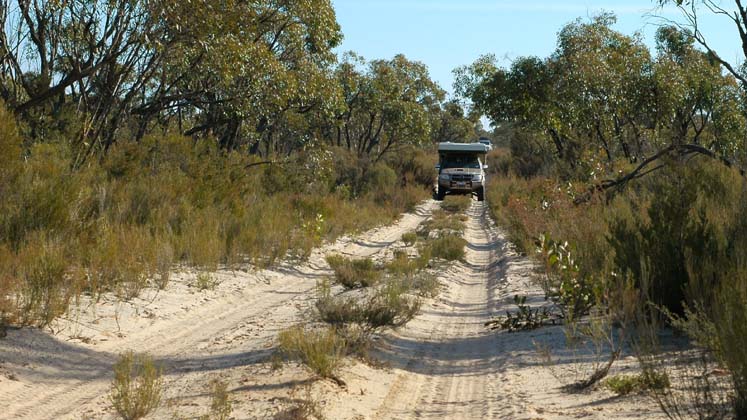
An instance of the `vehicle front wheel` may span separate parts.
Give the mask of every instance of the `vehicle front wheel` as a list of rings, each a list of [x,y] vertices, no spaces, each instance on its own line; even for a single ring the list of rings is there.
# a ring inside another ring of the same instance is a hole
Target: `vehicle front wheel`
[[[437,201],[441,201],[444,199],[446,191],[439,186],[437,189],[436,195],[436,199]]]
[[[477,197],[477,201],[484,201],[484,188],[482,185],[477,191],[476,193]]]

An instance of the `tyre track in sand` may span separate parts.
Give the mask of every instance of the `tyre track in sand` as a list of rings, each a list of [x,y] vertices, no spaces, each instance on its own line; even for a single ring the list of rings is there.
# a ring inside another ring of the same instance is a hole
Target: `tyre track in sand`
[[[164,366],[167,380],[173,380],[181,374],[197,370],[209,371],[232,368],[265,359],[270,354],[272,342],[280,329],[298,322],[301,312],[299,302],[313,299],[313,290],[318,279],[330,273],[323,256],[334,252],[356,257],[371,257],[384,252],[401,238],[402,233],[412,231],[430,215],[438,204],[429,200],[391,225],[371,230],[353,239],[342,239],[313,252],[308,262],[296,267],[289,264],[261,272],[268,281],[256,281],[257,273],[240,274],[252,280],[233,290],[171,318],[158,320],[150,327],[135,331],[124,338],[102,341],[94,346],[67,342],[48,333],[29,329],[10,332],[8,338],[0,341],[0,367],[13,373],[15,380],[0,381],[0,403],[4,408],[0,414],[0,419],[46,419],[77,418],[94,413],[100,416],[107,405],[107,397],[113,366],[119,353],[127,349],[149,353]],[[251,334],[241,332],[251,325],[257,329]]]
[[[464,262],[456,263],[446,268],[440,279],[445,286],[438,303],[429,306],[405,328],[384,338],[380,355],[399,369],[399,373],[373,418],[378,419],[464,419],[519,418],[525,411],[528,402],[511,384],[512,352],[530,349],[517,349],[514,342],[505,334],[488,331],[483,324],[497,315],[505,313],[510,298],[505,287],[509,270],[517,270],[513,264],[518,258],[487,214],[487,205],[474,201],[469,211],[464,237],[468,243]],[[521,277],[528,277],[526,267],[522,267]]]

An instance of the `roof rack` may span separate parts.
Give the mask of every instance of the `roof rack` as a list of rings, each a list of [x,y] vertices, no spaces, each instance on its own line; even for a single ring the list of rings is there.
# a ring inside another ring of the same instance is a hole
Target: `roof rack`
[[[440,142],[438,148],[438,152],[454,152],[475,153],[479,153],[486,154],[488,150],[486,145],[479,143],[462,143],[444,142]]]

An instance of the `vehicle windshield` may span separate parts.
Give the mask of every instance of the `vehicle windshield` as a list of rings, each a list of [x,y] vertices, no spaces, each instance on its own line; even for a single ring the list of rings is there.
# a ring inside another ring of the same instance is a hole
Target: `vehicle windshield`
[[[473,154],[449,154],[442,157],[441,162],[441,169],[459,168],[480,169],[480,162],[477,156]]]

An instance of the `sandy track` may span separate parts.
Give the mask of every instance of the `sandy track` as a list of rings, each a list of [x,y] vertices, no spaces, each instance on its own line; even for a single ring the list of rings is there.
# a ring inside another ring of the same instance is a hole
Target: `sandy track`
[[[216,291],[195,293],[186,278],[176,279],[166,292],[151,291],[142,298],[123,304],[104,301],[91,304],[56,324],[57,334],[30,329],[11,331],[7,339],[0,340],[0,407],[0,419],[27,419],[96,418],[109,417],[107,394],[111,378],[111,368],[119,353],[127,349],[149,353],[165,367],[167,387],[174,388],[184,387],[184,377],[190,377],[189,381],[200,380],[199,376],[240,367],[268,358],[274,338],[279,330],[299,321],[306,302],[312,299],[312,291],[318,279],[329,274],[324,255],[335,252],[360,257],[379,255],[428,217],[437,204],[427,201],[410,214],[406,214],[393,225],[375,229],[353,239],[344,238],[313,252],[308,262],[297,266],[286,264],[275,269],[256,272],[223,272],[215,274],[221,282]]]
[[[176,279],[166,292],[147,292],[144,297],[124,304],[104,301],[92,305],[55,325],[56,334],[30,329],[13,331],[0,344],[0,419],[114,418],[107,396],[113,363],[120,352],[127,349],[150,352],[166,369],[166,402],[150,419],[195,418],[207,411],[209,380],[219,378],[229,384],[234,406],[233,419],[273,418],[273,414],[298,398],[315,400],[329,419],[478,419],[659,418],[654,402],[639,396],[619,398],[600,388],[579,395],[561,392],[558,374],[572,377],[579,365],[561,356],[555,369],[546,369],[536,352],[535,341],[562,352],[565,338],[561,327],[545,327],[534,331],[514,333],[488,331],[483,323],[514,308],[513,295],[526,295],[531,305],[545,305],[542,292],[532,283],[533,265],[526,257],[518,256],[488,216],[484,203],[472,203],[464,236],[468,242],[465,261],[452,264],[438,273],[443,289],[439,297],[426,301],[421,313],[402,330],[386,334],[378,340],[372,355],[390,368],[382,369],[351,359],[340,374],[349,387],[343,389],[329,381],[313,381],[303,368],[291,366],[275,372],[269,359],[278,331],[303,320],[314,300],[313,290],[318,279],[330,274],[323,257],[335,253],[380,260],[388,257],[403,233],[414,230],[438,205],[430,200],[392,225],[375,229],[357,237],[341,239],[313,252],[307,263],[254,272],[218,272],[221,283],[215,291],[195,292],[188,275]],[[616,365],[612,373],[626,373],[632,364],[630,358]]]
[[[513,297],[517,294],[527,296],[527,302],[533,306],[546,305],[543,292],[532,280],[535,275],[532,262],[514,251],[503,234],[488,216],[484,204],[475,202],[468,212],[469,218],[464,236],[468,243],[465,262],[453,264],[445,270],[440,279],[445,288],[438,300],[427,305],[419,316],[399,332],[390,334],[384,339],[378,356],[390,362],[394,368],[385,396],[379,400],[377,408],[362,417],[379,419],[490,419],[661,418],[654,401],[641,396],[619,398],[602,388],[579,394],[569,394],[561,390],[563,383],[555,377],[566,375],[571,382],[574,368],[584,370],[584,365],[560,358],[557,366],[547,369],[537,351],[535,343],[542,343],[557,351],[565,349],[564,333],[561,327],[546,327],[532,331],[513,333],[490,331],[484,326],[485,322],[509,310],[514,311]],[[624,372],[634,364],[629,356],[615,367],[613,374]],[[384,382],[388,379],[383,376],[377,380]]]
[[[493,291],[498,287],[500,259],[504,244],[488,220],[482,203],[474,203],[469,212],[470,218],[465,229],[465,238],[468,242],[465,262],[452,265],[442,280],[446,287],[438,304],[429,308],[405,329],[387,339],[384,348],[385,357],[401,365],[404,372],[400,374],[374,417],[379,419],[512,418],[516,405],[499,386],[504,382],[506,350],[501,347],[506,343],[483,326],[494,315],[497,308],[493,300]]]

